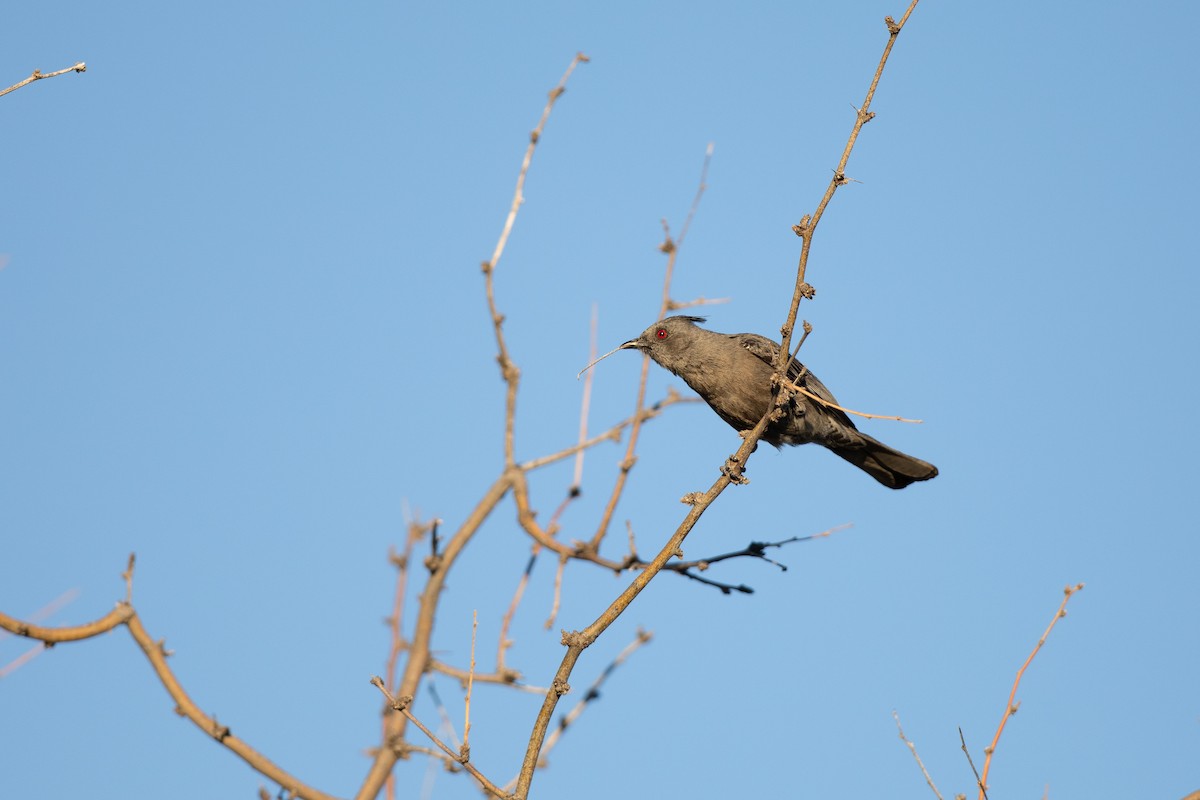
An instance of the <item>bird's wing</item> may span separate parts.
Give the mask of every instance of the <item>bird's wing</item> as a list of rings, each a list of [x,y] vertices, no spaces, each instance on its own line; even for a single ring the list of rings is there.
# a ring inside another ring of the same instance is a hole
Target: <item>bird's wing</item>
[[[837,405],[837,400],[833,395],[815,375],[805,369],[803,364],[793,357],[788,365],[787,376],[789,380],[801,386],[827,402]],[[752,354],[773,367],[779,348],[778,343],[760,335],[748,333],[743,333],[730,336]],[[853,428],[855,427],[847,415],[836,409],[827,409],[831,415]]]
[[[779,344],[774,341],[760,335],[747,333],[733,335],[730,337],[751,353],[769,365],[773,367],[779,350]],[[793,358],[788,366],[787,375],[788,379],[794,382],[800,375],[803,366],[800,362]]]

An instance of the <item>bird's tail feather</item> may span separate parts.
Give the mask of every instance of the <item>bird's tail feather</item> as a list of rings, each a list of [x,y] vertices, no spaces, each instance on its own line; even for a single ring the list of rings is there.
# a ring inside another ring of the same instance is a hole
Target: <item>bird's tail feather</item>
[[[938,475],[938,470],[934,465],[889,447],[869,436],[858,431],[862,443],[832,449],[834,453],[866,472],[883,485],[893,489],[901,489],[914,482],[928,480]]]

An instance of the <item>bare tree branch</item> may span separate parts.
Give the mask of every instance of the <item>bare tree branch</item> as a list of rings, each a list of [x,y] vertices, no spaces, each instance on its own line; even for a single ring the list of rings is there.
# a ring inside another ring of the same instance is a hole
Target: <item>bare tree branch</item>
[[[986,800],[987,779],[994,753],[1009,718],[1017,712],[1019,705],[1015,698],[1024,673],[1040,650],[1059,619],[1066,616],[1066,606],[1073,595],[1084,588],[1083,582],[1073,586],[1069,585],[1064,589],[1064,596],[1056,613],[1040,638],[1016,674],[1010,693],[1007,706],[990,745],[985,750],[985,758],[982,775],[978,780],[980,792],[979,796],[980,800]]]
[[[40,640],[48,644],[86,639],[106,633],[120,626],[125,626],[150,663],[155,674],[176,704],[176,712],[188,719],[209,736],[244,760],[249,766],[276,783],[298,800],[334,800],[332,796],[303,783],[232,733],[229,727],[220,723],[215,716],[206,715],[191,699],[167,663],[168,652],[162,640],[153,639],[142,624],[132,605],[127,601],[121,601],[109,614],[97,621],[80,626],[53,628],[32,625],[0,613],[0,627],[22,636]],[[124,576],[127,586],[127,596],[131,594],[133,561],[132,555]]]
[[[16,90],[39,80],[56,77],[71,72],[75,72],[80,73],[85,72],[87,68],[85,62],[78,62],[73,66],[52,72],[48,73],[43,73],[39,70],[35,70],[28,78],[4,89],[0,90],[0,97]]]

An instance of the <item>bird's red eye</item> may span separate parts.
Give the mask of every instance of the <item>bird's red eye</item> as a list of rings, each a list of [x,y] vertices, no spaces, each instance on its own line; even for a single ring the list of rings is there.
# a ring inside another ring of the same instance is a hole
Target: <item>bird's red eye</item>
[[[664,328],[660,328],[656,330],[655,336],[660,340],[663,340],[667,338],[668,334],[667,330]]]

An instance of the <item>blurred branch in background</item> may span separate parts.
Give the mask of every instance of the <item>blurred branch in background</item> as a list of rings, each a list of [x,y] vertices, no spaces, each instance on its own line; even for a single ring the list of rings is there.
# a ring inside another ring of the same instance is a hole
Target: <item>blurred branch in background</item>
[[[986,798],[987,781],[993,756],[1002,734],[1009,718],[1017,712],[1020,703],[1016,701],[1016,694],[1024,674],[1046,641],[1059,619],[1066,617],[1066,607],[1072,596],[1084,588],[1083,582],[1072,586],[1065,586],[1063,598],[1057,611],[1040,638],[1016,674],[1005,711],[991,743],[985,750],[985,759],[981,777],[979,779],[979,800]]]
[[[979,791],[978,800],[987,800],[987,780],[993,756],[1008,719],[1016,713],[1020,704],[1015,699],[1021,681],[1026,670],[1047,640],[1058,620],[1066,616],[1066,606],[1073,595],[1085,588],[1083,583],[1065,586],[1064,596],[1053,618],[1032,650],[1016,673],[1004,714],[991,743],[985,750],[985,757],[982,775],[976,768],[961,727],[958,728],[962,750],[975,777]],[[893,712],[900,738],[904,741],[912,753],[927,783],[936,796],[941,800],[942,797],[916,750],[914,743],[908,739],[900,725],[898,714]],[[957,794],[955,798],[965,798],[965,795]]]

